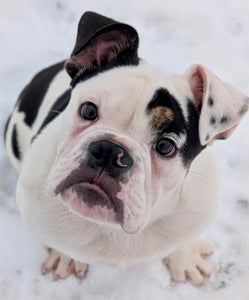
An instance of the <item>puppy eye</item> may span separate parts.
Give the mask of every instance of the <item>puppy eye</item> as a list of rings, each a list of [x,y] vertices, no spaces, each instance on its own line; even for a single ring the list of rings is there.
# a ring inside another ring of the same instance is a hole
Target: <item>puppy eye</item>
[[[171,140],[166,138],[163,138],[159,140],[155,143],[155,150],[161,155],[167,157],[173,157],[175,154],[177,150],[175,143]]]
[[[80,106],[79,113],[82,118],[86,120],[90,120],[92,121],[97,119],[98,115],[98,110],[95,104],[91,102],[87,102]]]

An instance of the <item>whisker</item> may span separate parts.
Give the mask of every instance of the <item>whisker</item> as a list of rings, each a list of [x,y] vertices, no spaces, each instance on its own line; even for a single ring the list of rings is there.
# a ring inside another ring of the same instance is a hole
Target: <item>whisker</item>
[[[198,175],[202,177],[203,177],[207,176],[203,174],[192,170],[190,170],[189,173],[193,173]]]
[[[62,112],[55,110],[51,110],[51,112],[54,112],[60,114]]]

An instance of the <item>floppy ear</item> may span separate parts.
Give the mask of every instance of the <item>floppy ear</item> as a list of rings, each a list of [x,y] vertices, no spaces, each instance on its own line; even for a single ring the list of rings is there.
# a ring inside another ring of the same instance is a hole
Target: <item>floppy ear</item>
[[[225,139],[229,137],[247,111],[249,106],[249,98],[234,87],[220,80],[218,77],[201,65],[193,65],[186,71],[185,75],[187,78],[192,92],[196,108],[200,115],[199,122],[199,135],[201,144],[205,145],[211,142],[215,139]]]
[[[134,28],[126,24],[121,23],[93,12],[84,13],[79,22],[76,43],[70,59],[65,62],[65,67],[72,80],[79,72],[83,72],[89,70],[96,70],[116,66],[138,64],[137,50],[139,41],[138,34]]]

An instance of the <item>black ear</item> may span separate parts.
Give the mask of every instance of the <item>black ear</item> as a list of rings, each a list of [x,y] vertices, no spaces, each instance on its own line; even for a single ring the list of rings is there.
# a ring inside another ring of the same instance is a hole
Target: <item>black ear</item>
[[[71,77],[73,79],[80,73],[101,71],[101,69],[108,69],[116,66],[133,65],[137,65],[139,61],[137,53],[139,39],[136,30],[132,27],[126,24],[121,23],[93,12],[84,13],[79,22],[76,43],[72,53],[70,59],[66,61],[65,66],[68,73]]]

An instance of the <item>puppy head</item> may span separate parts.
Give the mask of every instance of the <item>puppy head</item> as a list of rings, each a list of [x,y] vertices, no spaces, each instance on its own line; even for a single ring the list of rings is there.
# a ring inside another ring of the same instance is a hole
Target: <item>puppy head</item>
[[[126,67],[122,54],[122,47],[125,47],[129,65],[133,55],[137,57],[136,52],[124,43],[113,59],[113,45],[116,41],[116,33],[114,41],[108,39],[108,47],[105,46],[106,39],[98,36],[99,42],[93,43],[97,48],[90,51],[90,58],[84,54],[82,63],[82,53],[76,54],[74,58],[81,70],[71,73],[73,80],[77,77],[77,83],[73,85],[72,95],[69,104],[61,117],[61,130],[57,137],[58,151],[47,180],[47,190],[52,195],[57,195],[72,212],[95,222],[119,228],[130,234],[141,232],[149,221],[157,202],[165,200],[165,215],[170,214],[174,208],[174,203],[167,202],[167,195],[180,187],[194,158],[213,140],[228,137],[237,125],[248,108],[248,98],[234,88],[220,80],[203,66],[197,65],[193,66],[182,76],[163,76],[143,61]],[[98,55],[103,49],[106,56],[112,59],[99,55],[105,63],[97,65],[100,70],[97,75],[85,81],[84,72],[92,67],[88,60],[95,61],[94,55]],[[109,68],[110,62],[114,59],[119,66],[118,56],[122,58],[122,67]],[[126,34],[121,38],[128,41]],[[105,73],[100,69],[106,67]],[[87,53],[87,49],[82,50]]]

